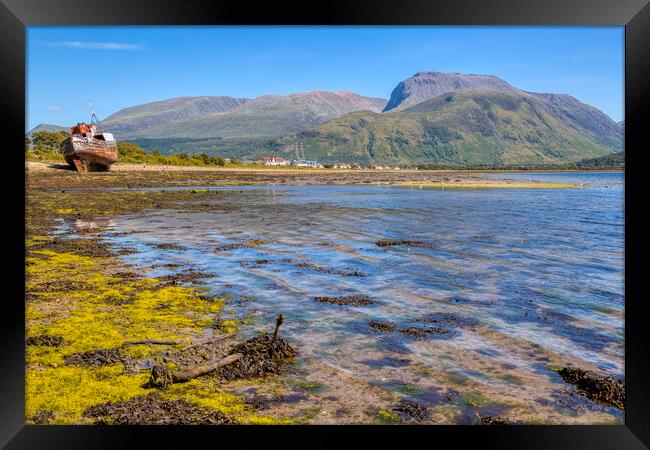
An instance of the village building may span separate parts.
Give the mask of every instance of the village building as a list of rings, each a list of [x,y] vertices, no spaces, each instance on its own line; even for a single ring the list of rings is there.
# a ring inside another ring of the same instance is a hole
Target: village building
[[[352,168],[352,165],[348,163],[337,163],[332,166],[336,169],[348,169]]]
[[[275,156],[265,156],[255,161],[258,163],[266,165],[289,165],[290,163],[291,162],[281,157]]]
[[[294,160],[293,163],[295,166],[302,167],[307,167],[316,168],[323,167],[322,164],[318,163],[317,161],[313,161],[309,160],[300,159],[298,160]]]

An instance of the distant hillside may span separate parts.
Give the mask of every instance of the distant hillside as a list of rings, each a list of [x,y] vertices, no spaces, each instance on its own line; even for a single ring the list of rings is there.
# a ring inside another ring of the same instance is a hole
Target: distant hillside
[[[563,119],[574,126],[577,131],[587,133],[599,142],[617,149],[622,149],[622,128],[608,116],[596,108],[581,102],[574,97],[564,94],[550,94],[534,93],[530,92],[529,94],[548,100],[554,107],[548,111],[551,115],[557,110],[560,114],[559,119]]]
[[[69,131],[69,129],[70,128],[57,125],[49,124],[39,124],[27,133],[28,136],[32,134],[33,133],[43,131],[54,132],[65,131]]]
[[[411,164],[416,163],[443,163],[463,165],[492,164],[554,164],[575,162],[587,158],[603,156],[622,149],[622,135],[615,123],[601,113],[597,114],[589,107],[572,98],[537,95],[514,90],[477,89],[473,90],[460,90],[433,98],[401,111],[380,114],[368,112],[351,113],[310,130],[283,137],[279,141],[289,153],[292,144],[302,142],[308,158],[326,161],[351,161],[365,163]]]
[[[131,131],[122,136],[129,138],[257,138],[280,136],[284,134],[305,130],[347,113],[360,110],[381,111],[387,101],[383,99],[364,97],[348,91],[331,92],[323,91],[312,91],[283,96],[279,95],[266,95],[256,98],[228,111],[204,114],[185,119]]]
[[[198,97],[180,97],[138,105],[122,109],[101,121],[102,125],[108,130],[123,138],[127,138],[141,134],[143,130],[153,127],[162,126],[178,121],[186,120],[194,117],[216,112],[222,112],[230,110],[243,104],[249,100],[224,96],[200,96]]]
[[[383,112],[402,110],[426,100],[447,93],[464,89],[475,89],[486,88],[505,91],[516,89],[500,78],[490,75],[463,74],[457,73],[429,72],[419,72],[411,77],[399,83],[394,89]]]
[[[159,150],[163,155],[171,155],[185,152],[189,154],[203,153],[225,157],[230,157],[234,156],[242,160],[255,159],[260,156],[272,154],[280,154],[283,145],[274,138],[231,139],[213,138],[136,138],[128,141],[132,142],[149,151]]]

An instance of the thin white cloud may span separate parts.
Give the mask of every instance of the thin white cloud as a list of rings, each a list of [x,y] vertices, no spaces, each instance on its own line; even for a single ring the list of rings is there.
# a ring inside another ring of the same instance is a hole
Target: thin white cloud
[[[58,47],[82,49],[111,50],[143,50],[145,46],[135,44],[112,42],[94,42],[72,41],[64,41],[62,42],[44,42],[41,44],[51,47]]]
[[[61,108],[57,106],[50,106],[46,109],[51,112],[57,112],[61,111]]]

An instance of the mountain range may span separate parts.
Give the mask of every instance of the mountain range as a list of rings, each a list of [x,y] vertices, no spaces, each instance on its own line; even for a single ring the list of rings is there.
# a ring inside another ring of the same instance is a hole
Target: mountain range
[[[182,138],[258,138],[278,136],[311,128],[353,111],[366,110],[380,112],[385,105],[387,100],[364,97],[348,91],[332,92],[317,90],[309,92],[286,95],[264,95],[251,100],[236,99],[242,102],[227,109],[217,110],[202,113],[188,114],[183,118],[162,120],[161,114],[156,114],[157,123],[137,128],[130,128],[120,135],[123,138],[165,138],[169,137]],[[108,129],[118,133],[115,123],[129,124],[133,121],[127,108],[116,113],[102,123]],[[153,116],[153,112],[159,110],[154,103],[135,107],[148,112],[147,118]],[[173,110],[168,108],[165,113],[170,117],[174,114],[178,115],[180,107]]]
[[[583,159],[611,154],[622,147],[622,138],[617,124],[603,114],[588,106],[562,96],[551,97],[512,90],[481,89],[463,89],[436,96],[400,111],[378,114],[364,111],[348,114],[313,129],[282,138],[285,144],[302,142],[306,153],[320,155],[321,159],[344,159],[357,162],[380,161],[393,164],[426,163],[432,162],[459,165],[476,165],[547,164],[573,162]]]
[[[251,160],[268,153],[293,157],[294,144],[302,144],[307,158],[327,162],[355,162],[369,164],[449,163],[454,164],[558,164],[605,156],[623,150],[624,124],[615,122],[601,111],[568,95],[526,92],[495,76],[436,72],[419,72],[397,84],[388,100],[366,97],[347,91],[330,92],[321,90],[285,95],[265,95],[252,99],[219,96],[181,97],[125,108],[102,120],[102,126],[122,140],[133,141],[148,149],[158,148],[164,153],[201,151]],[[36,129],[53,129],[54,125],[40,125]]]

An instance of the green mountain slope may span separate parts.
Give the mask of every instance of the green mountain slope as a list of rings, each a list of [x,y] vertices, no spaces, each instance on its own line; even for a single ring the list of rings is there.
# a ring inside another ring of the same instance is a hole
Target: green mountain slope
[[[136,136],[143,130],[153,127],[158,127],[175,122],[211,113],[231,110],[247,102],[249,100],[224,96],[196,96],[194,97],[178,97],[134,106],[123,109],[109,116],[101,122],[104,128],[123,138]]]
[[[457,164],[541,164],[575,162],[583,159],[607,155],[622,150],[622,136],[619,127],[599,111],[606,125],[614,124],[603,129],[585,118],[583,113],[570,110],[568,104],[574,101],[563,97],[559,100],[515,90],[505,91],[490,89],[467,89],[444,94],[417,104],[402,111],[379,114],[364,111],[348,114],[310,130],[286,136],[278,140],[288,154],[291,150],[291,144],[302,142],[308,158],[324,161],[343,161],[384,164],[442,163]],[[573,109],[591,111],[590,107],[574,104]]]
[[[565,94],[552,94],[534,93],[530,92],[529,94],[542,98],[550,102],[554,108],[552,109],[547,108],[546,112],[573,125],[577,131],[586,133],[591,136],[599,142],[619,149],[622,148],[622,134],[623,128],[609,117],[596,108],[581,102],[572,96]]]
[[[346,91],[333,92],[321,91],[312,91],[284,96],[276,95],[265,95],[254,99],[226,112],[217,112],[200,115],[187,119],[131,131],[126,137],[133,138],[249,138],[274,137],[289,133],[305,130],[350,112],[362,110],[379,111],[384,107],[386,100],[365,97]]]

